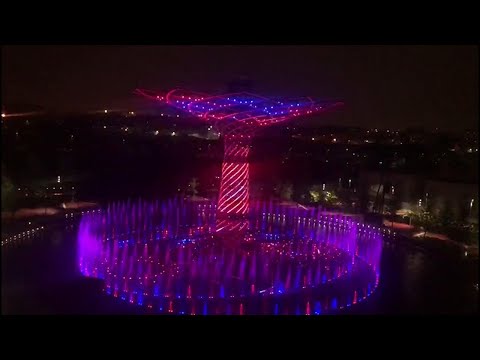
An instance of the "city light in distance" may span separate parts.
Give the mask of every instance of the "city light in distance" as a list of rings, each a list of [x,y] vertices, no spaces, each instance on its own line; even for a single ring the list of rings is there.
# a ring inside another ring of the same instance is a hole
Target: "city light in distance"
[[[2,118],[6,117],[6,114],[4,113],[2,113],[1,117],[2,115]]]
[[[174,130],[171,134],[171,136],[176,136],[176,132]]]
[[[105,113],[107,113],[109,111],[105,109],[104,112]]]

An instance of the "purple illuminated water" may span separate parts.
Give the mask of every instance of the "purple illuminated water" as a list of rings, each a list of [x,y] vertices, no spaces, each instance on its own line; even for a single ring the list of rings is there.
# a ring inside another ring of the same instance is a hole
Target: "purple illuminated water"
[[[335,312],[364,300],[377,288],[382,244],[382,231],[360,223],[348,216],[324,214],[320,209],[304,209],[279,205],[273,202],[251,202],[249,218],[238,220],[217,220],[215,204],[211,202],[201,204],[175,199],[165,202],[149,202],[143,201],[112,204],[100,212],[85,215],[81,220],[78,236],[78,251],[80,272],[85,276],[103,279],[105,293],[134,304],[146,307],[155,313],[188,314],[319,314]]]

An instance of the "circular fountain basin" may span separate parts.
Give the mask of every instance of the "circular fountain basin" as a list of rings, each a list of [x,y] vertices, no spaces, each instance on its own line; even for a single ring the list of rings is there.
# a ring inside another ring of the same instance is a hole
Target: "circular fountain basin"
[[[369,228],[348,217],[325,215],[318,210],[293,209],[279,205],[254,202],[246,219],[216,220],[215,203],[201,204],[177,200],[164,203],[148,202],[113,204],[102,212],[86,215],[79,226],[78,241],[79,268],[84,276],[104,279],[104,293],[139,306],[144,306],[153,313],[180,314],[305,314],[309,315],[335,313],[366,299],[378,285],[382,237],[380,229]]]

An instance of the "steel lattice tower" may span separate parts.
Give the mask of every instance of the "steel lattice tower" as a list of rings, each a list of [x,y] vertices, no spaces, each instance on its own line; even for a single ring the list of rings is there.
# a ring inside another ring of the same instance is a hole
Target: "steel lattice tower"
[[[326,111],[342,104],[341,102],[334,102],[316,101],[309,97],[293,99],[272,99],[246,92],[217,95],[212,95],[179,89],[175,89],[165,93],[156,93],[148,90],[136,89],[136,93],[146,97],[169,105],[191,114],[211,124],[221,135],[224,141],[224,157],[222,167],[222,175],[216,215],[219,220],[226,219],[240,219],[246,215],[249,209],[249,165],[248,158],[252,139],[257,131],[267,126],[305,115]]]

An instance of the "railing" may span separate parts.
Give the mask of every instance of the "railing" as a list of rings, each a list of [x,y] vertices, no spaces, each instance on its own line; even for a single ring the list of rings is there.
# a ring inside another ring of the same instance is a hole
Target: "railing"
[[[78,209],[62,212],[58,214],[46,217],[33,219],[19,223],[11,224],[5,232],[2,226],[2,237],[1,246],[4,246],[37,234],[58,225],[63,221],[68,220],[75,220],[85,213],[96,212],[101,210],[98,207],[86,210],[84,209]]]

